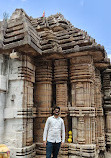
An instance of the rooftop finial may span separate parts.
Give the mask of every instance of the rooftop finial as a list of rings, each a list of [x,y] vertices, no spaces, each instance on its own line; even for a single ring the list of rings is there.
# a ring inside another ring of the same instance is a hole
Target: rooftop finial
[[[45,17],[45,11],[43,11],[43,13],[42,17]]]

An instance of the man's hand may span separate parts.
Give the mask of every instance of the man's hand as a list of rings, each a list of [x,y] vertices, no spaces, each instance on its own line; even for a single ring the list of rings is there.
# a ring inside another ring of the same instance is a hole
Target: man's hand
[[[61,142],[61,147],[64,147],[64,142]]]
[[[44,141],[43,144],[44,147],[46,147],[46,141]]]

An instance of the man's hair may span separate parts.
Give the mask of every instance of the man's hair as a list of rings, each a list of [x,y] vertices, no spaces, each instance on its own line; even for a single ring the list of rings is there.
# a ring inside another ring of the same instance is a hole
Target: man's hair
[[[53,112],[56,108],[57,109],[60,111],[60,107],[56,106],[55,106],[53,110]]]
[[[60,112],[60,107],[56,106],[55,105],[52,109],[52,115],[55,113],[53,113],[55,109],[58,109]]]

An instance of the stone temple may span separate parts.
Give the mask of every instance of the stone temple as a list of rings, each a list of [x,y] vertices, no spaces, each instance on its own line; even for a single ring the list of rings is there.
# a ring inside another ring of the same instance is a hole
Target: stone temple
[[[45,158],[46,149],[43,147],[42,142],[43,131],[46,120],[52,113],[52,108],[56,105],[61,107],[61,111],[60,116],[64,119],[66,131],[66,142],[64,147],[60,149],[59,158],[111,158],[111,65],[104,47],[99,44],[84,31],[80,29],[76,28],[59,13],[47,17],[33,18],[28,16],[23,9],[16,9],[9,20],[4,20],[0,22],[0,144],[6,144],[9,148],[11,152],[11,158]],[[68,135],[68,131],[72,130],[72,143],[67,143]]]

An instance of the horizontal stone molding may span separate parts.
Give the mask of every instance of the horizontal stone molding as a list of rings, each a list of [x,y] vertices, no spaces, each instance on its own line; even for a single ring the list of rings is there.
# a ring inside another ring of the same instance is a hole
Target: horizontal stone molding
[[[81,145],[77,144],[71,144],[73,143],[69,144],[69,154],[75,155],[83,157],[91,158],[95,158],[96,154],[96,145],[94,144]]]
[[[5,108],[4,111],[4,119],[20,118],[34,118],[35,117],[35,113],[36,109],[34,108],[19,109],[17,108],[13,109],[11,108]]]
[[[11,150],[10,156],[12,156],[14,158],[14,156],[17,158],[35,158],[36,152],[35,150],[36,144],[32,144],[34,145],[24,147],[22,148],[11,148],[10,146],[10,152]]]
[[[52,113],[52,108],[37,108],[36,115],[38,117],[47,117],[51,115]],[[69,112],[68,111],[68,107],[59,107],[61,108],[60,112],[60,116],[63,117],[67,116]]]
[[[43,143],[38,143],[40,142],[36,143],[36,151],[37,155],[41,155],[39,156],[44,155],[46,154],[46,149],[47,148],[43,147]],[[63,156],[64,155],[68,155],[68,151],[69,145],[70,144],[66,143],[65,142],[64,147],[61,147],[59,152],[59,156],[62,155]]]
[[[81,117],[79,116],[84,116],[95,117],[95,108],[93,107],[69,107],[69,110],[70,116]]]

